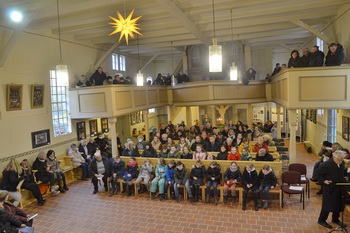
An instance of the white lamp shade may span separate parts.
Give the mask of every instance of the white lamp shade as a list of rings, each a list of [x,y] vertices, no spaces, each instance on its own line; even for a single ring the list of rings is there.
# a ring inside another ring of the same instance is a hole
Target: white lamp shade
[[[136,77],[137,82],[137,86],[143,86],[144,84],[144,80],[143,75],[139,69],[139,72],[137,74],[137,79]]]
[[[214,44],[210,46],[209,47],[209,72],[222,72],[222,46],[220,45]]]
[[[232,63],[232,66],[230,68],[230,80],[233,81],[238,81],[238,71],[236,65],[235,67],[235,63]]]
[[[176,82],[175,77],[173,74],[171,77],[171,84],[172,86],[176,86]]]
[[[60,86],[68,86],[68,83],[69,81],[67,65],[58,65],[57,64],[56,69],[57,85]]]

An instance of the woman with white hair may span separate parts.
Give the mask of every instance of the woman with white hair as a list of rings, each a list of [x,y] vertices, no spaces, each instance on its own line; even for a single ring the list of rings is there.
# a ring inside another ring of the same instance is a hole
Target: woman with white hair
[[[68,153],[68,158],[69,156],[72,160],[72,162],[73,166],[82,168],[82,175],[81,180],[86,180],[88,177],[88,169],[89,165],[78,151],[77,148],[76,144],[72,144],[70,149]]]
[[[139,153],[137,148],[135,146],[134,142],[130,140],[124,150],[122,156],[135,157],[139,157]]]
[[[262,137],[265,145],[270,146],[275,146],[275,142],[270,139],[272,138],[268,135],[263,135]]]

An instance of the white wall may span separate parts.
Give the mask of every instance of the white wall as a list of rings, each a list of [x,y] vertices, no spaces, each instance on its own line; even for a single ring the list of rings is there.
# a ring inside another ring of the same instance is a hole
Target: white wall
[[[272,59],[272,49],[253,49],[252,52],[252,68],[257,72],[256,75],[256,80],[264,80],[266,76],[266,74],[270,73],[271,75]],[[247,71],[250,67],[246,67]]]

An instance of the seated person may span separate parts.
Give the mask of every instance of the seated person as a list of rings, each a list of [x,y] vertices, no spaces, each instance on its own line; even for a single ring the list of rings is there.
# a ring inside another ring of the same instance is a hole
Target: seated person
[[[80,141],[80,144],[78,150],[82,156],[88,164],[91,162],[91,157],[92,151],[91,151],[86,143],[86,139],[85,141],[84,139]]]
[[[221,144],[220,151],[217,155],[216,160],[227,160],[228,153],[226,147],[227,146],[222,145]]]
[[[177,146],[177,150],[179,151],[183,151],[183,148],[186,146],[188,146],[188,142],[187,144],[185,137],[181,137],[178,145]]]
[[[233,146],[233,139],[229,137],[225,140],[227,141],[223,144],[226,146],[227,151],[231,151],[231,147]]]
[[[196,160],[203,160],[207,159],[207,154],[204,149],[202,145],[198,144],[196,147],[196,150],[194,154],[193,152],[193,159]]]
[[[238,146],[238,151],[241,153],[243,150],[243,148],[249,148],[249,145],[250,141],[248,137],[247,138],[243,138],[243,142],[239,145],[241,146]]]
[[[233,145],[237,147],[239,147],[243,142],[243,137],[242,133],[237,133],[237,137],[233,140]]]
[[[91,139],[90,137],[89,142],[87,145],[88,150],[91,156],[91,160],[94,154],[95,154],[97,149],[98,149],[98,145],[92,137]]]
[[[257,211],[259,210],[258,203],[258,196],[257,191],[259,188],[259,178],[256,170],[253,164],[248,164],[250,165],[247,165],[243,173],[242,178],[242,187],[244,190],[243,197],[243,201],[242,210],[246,210],[246,205],[248,197],[248,193],[250,189],[252,193],[254,200],[255,211]]]
[[[0,194],[0,201],[2,204],[2,208],[13,218],[21,222],[21,224],[25,224],[27,226],[32,226],[33,222],[33,220],[29,220],[30,215],[23,210],[19,208],[14,206],[12,203],[8,202],[8,197],[9,197],[7,192],[4,192]],[[5,198],[4,199],[4,200],[1,199]]]
[[[142,157],[148,157],[155,158],[157,157],[157,153],[155,149],[153,148],[151,143],[149,142],[145,143],[145,145],[144,150],[141,156]]]
[[[69,188],[67,186],[65,174],[63,172],[55,155],[55,153],[53,150],[49,150],[47,153],[47,159],[46,159],[48,167],[49,167],[49,171],[52,171],[54,175],[55,181],[56,179],[59,187],[59,191],[62,193],[66,193],[64,192],[69,190]]]
[[[191,146],[191,151],[195,151],[197,146],[197,145],[201,145],[203,149],[204,145],[204,143],[200,135],[196,135],[195,140],[195,141]]]
[[[213,135],[209,137],[209,143],[207,143],[206,148],[208,152],[219,152],[220,148],[220,147],[217,143],[214,135]]]
[[[232,199],[232,203],[235,203],[236,201],[236,186],[238,182],[240,182],[242,175],[238,166],[236,162],[232,162],[230,166],[230,167],[227,168],[224,174],[224,198],[224,203],[227,203],[228,197],[228,195],[227,195],[229,188],[231,193]]]
[[[122,176],[123,182],[123,194],[126,194],[131,197],[133,188],[132,185],[132,180],[136,178],[138,176],[139,172],[139,171],[136,159],[134,157],[130,157],[128,164],[127,164],[125,172],[123,178]]]
[[[125,164],[120,157],[121,156],[116,156],[112,165],[112,175],[110,183],[111,183],[111,187],[110,196],[115,195],[115,194],[117,191],[117,187],[116,182],[118,178],[122,178],[125,172]]]
[[[201,160],[197,160],[194,167],[191,169],[190,178],[192,179],[191,183],[193,188],[193,194],[195,203],[196,202],[198,202],[199,198],[198,200],[199,190],[200,186],[204,185],[203,180],[204,176],[206,175],[206,171],[205,167],[202,163]]]
[[[216,161],[212,161],[209,166],[206,172],[207,181],[206,188],[206,203],[209,203],[210,199],[210,190],[211,186],[213,186],[214,194],[214,202],[216,206],[218,203],[218,192],[217,187],[221,180],[222,175],[220,166]]]
[[[166,145],[162,145],[161,148],[161,150],[158,154],[158,158],[167,158],[168,156],[169,151]]]
[[[151,199],[154,200],[155,198],[157,187],[158,185],[159,194],[159,198],[161,201],[166,199],[164,193],[166,192],[164,191],[166,178],[166,164],[164,158],[158,158],[158,160],[155,172],[155,177],[152,181],[151,194]]]
[[[89,167],[89,171],[94,187],[93,195],[94,193],[95,195],[98,191],[98,181],[101,180],[103,181],[105,189],[105,191],[108,191],[107,180],[112,174],[112,166],[108,159],[104,157],[97,151],[94,156],[95,157],[91,162]]]
[[[257,152],[256,153],[261,149],[263,148],[264,149],[268,152],[268,147],[265,143],[264,145],[264,141],[263,137],[259,137],[257,140],[257,142],[254,147],[253,150],[253,152]]]
[[[76,87],[82,87],[91,86],[90,81],[86,80],[86,78],[84,74],[80,76],[79,80],[76,84]]]
[[[139,182],[144,181],[144,185],[146,186],[147,192],[150,192],[150,185],[149,181],[150,181],[153,169],[153,166],[149,159],[145,159],[143,164],[141,165],[138,177],[135,182],[138,192],[138,193],[142,193],[143,192],[143,188],[142,190]]]
[[[106,156],[109,158],[111,158],[111,150],[110,145],[107,139],[105,138],[103,133],[99,133],[97,138],[95,138],[95,141],[98,146],[98,147],[100,151],[101,155]]]
[[[193,157],[192,152],[191,154],[189,146],[184,146],[183,148],[183,152],[181,156],[182,159],[192,159]]]
[[[76,144],[72,144],[70,149],[68,153],[68,158],[69,156],[72,160],[72,164],[74,167],[78,167],[82,168],[82,175],[81,179],[84,180],[86,180],[89,176],[88,171],[89,165],[82,156],[77,150]]]
[[[263,199],[265,199],[264,208],[264,209],[268,209],[269,203],[269,193],[270,189],[272,189],[276,187],[277,183],[277,178],[274,173],[272,169],[269,165],[264,165],[262,170],[260,171],[259,176],[260,183],[259,194],[260,197],[258,207],[261,208],[262,208],[263,204]]]
[[[0,193],[5,192],[14,200],[13,203],[16,206],[18,206],[21,200],[22,196],[20,192],[18,192],[17,187],[18,183],[23,179],[19,178],[18,177],[18,173],[14,170],[12,161],[10,162],[3,171],[3,176],[2,180],[0,184]]]
[[[184,185],[185,189],[186,188],[190,201],[193,202],[193,198],[189,183],[189,176],[186,168],[184,164],[180,161],[179,160],[176,164],[176,167],[174,171],[174,190],[177,202],[180,202],[179,189],[180,185]]]
[[[145,141],[144,143],[144,137],[141,135],[140,134],[137,138],[136,148],[139,150],[143,150],[146,143]]]
[[[47,201],[45,200],[44,200],[38,185],[35,182],[34,177],[32,173],[32,170],[27,159],[24,159],[20,164],[22,170],[21,174],[19,174],[22,179],[24,179],[24,181],[22,184],[21,189],[26,189],[32,192],[33,196],[37,199],[38,205],[42,205]]]
[[[227,159],[230,160],[234,160],[238,161],[241,160],[240,154],[237,150],[237,147],[233,146],[232,145],[230,153],[228,155]]]
[[[275,142],[270,139],[272,138],[268,135],[264,135],[262,136],[263,138],[264,143],[263,141],[263,143],[267,146],[275,146]]]
[[[254,160],[259,161],[274,161],[274,159],[272,155],[268,153],[265,149],[261,148],[263,149],[260,149],[258,153],[256,155],[256,159]]]
[[[176,146],[175,144],[172,144],[170,148],[170,150],[167,156],[167,158],[175,158],[180,159],[181,157],[180,153],[177,151]]]
[[[168,191],[168,187],[170,186],[171,200],[173,200],[175,196],[174,189],[174,176],[175,162],[174,160],[170,160],[166,168],[166,180],[164,190],[164,197],[166,201],[168,198],[168,194],[167,196]]]
[[[241,161],[251,161],[252,159],[252,157],[249,152],[249,149],[245,147],[246,148],[243,148],[241,155]]]
[[[57,190],[60,188],[58,186],[54,186],[54,175],[52,171],[49,171],[46,160],[46,156],[45,152],[42,151],[41,153],[40,151],[36,159],[33,164],[33,172],[36,171],[35,174],[36,180],[37,182],[40,181],[43,183],[48,183],[50,184],[51,196],[56,196],[61,192]]]
[[[170,136],[169,138],[168,136],[167,141],[164,145],[166,145],[169,151],[170,149],[171,151],[171,146],[175,145],[172,138]]]
[[[103,82],[103,85],[109,85],[113,84],[113,78],[110,76],[108,76],[107,79],[106,78]]]
[[[161,148],[160,149],[161,145],[161,141],[160,143],[158,136],[154,136],[152,142],[151,141],[152,147],[156,150],[160,150]]]
[[[139,157],[139,153],[137,148],[135,148],[135,146],[134,142],[130,141],[129,141],[123,152],[122,156],[135,157]]]

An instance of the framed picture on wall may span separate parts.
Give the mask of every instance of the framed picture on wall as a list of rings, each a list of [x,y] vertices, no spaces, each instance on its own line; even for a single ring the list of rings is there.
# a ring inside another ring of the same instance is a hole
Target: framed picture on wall
[[[97,120],[91,120],[89,121],[90,135],[91,137],[96,136],[97,136],[98,132],[98,129]]]
[[[86,138],[86,129],[85,122],[78,122],[76,123],[77,129],[77,140],[87,139]]]
[[[131,113],[130,116],[130,121],[131,125],[135,125],[137,123],[136,120],[136,113]]]
[[[7,111],[11,111],[22,110],[22,101],[23,89],[23,85],[15,84],[8,84],[7,87],[6,105],[6,109]]]
[[[342,117],[342,138],[347,141],[349,141],[349,117],[343,116]]]
[[[101,118],[101,123],[102,133],[106,133],[109,132],[108,118]]]
[[[32,141],[32,147],[33,149],[39,147],[47,145],[51,144],[50,143],[50,132],[48,128],[47,130],[43,130],[34,132],[31,133]]]
[[[43,108],[44,106],[44,85],[35,84],[33,85],[32,85],[31,102],[31,107],[32,109],[37,108]]]

